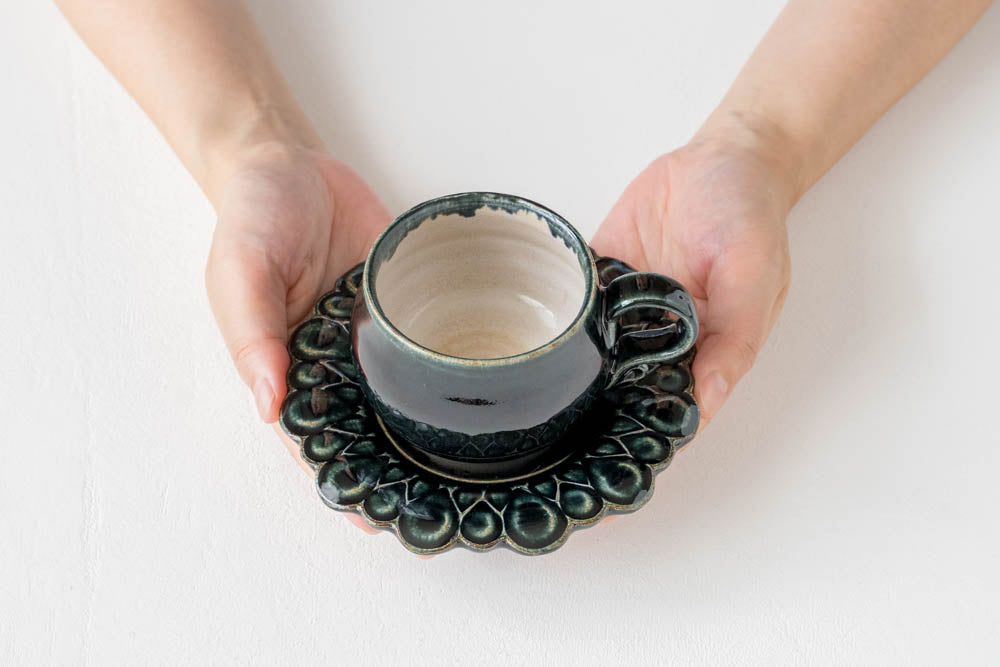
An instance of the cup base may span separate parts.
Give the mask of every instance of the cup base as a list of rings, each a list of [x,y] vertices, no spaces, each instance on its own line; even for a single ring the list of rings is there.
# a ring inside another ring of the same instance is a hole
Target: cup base
[[[445,479],[472,484],[507,484],[529,478],[556,467],[574,454],[574,450],[558,443],[513,456],[485,459],[481,458],[473,459],[450,457],[432,453],[410,442],[390,429],[377,415],[376,421],[387,439],[403,458],[424,470]]]

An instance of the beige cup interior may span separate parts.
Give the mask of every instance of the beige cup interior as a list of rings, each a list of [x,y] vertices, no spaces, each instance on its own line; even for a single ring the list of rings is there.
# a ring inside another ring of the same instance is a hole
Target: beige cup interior
[[[533,350],[556,338],[573,323],[582,306],[587,291],[584,273],[575,253],[550,232],[546,222],[534,214],[522,210],[514,214],[482,207],[471,217],[444,214],[424,221],[401,241],[392,257],[382,263],[375,277],[374,292],[385,316],[399,331],[419,345],[446,355],[472,359],[504,358]]]

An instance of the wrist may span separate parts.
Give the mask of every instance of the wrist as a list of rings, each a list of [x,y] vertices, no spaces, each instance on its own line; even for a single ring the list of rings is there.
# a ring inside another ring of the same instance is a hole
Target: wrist
[[[284,111],[274,105],[264,104],[243,115],[218,132],[206,132],[201,151],[203,170],[198,179],[211,202],[216,206],[223,187],[233,173],[246,166],[263,160],[271,162],[291,159],[294,155],[303,151],[321,151],[325,149],[320,139],[300,110]]]
[[[777,195],[784,203],[787,210],[791,209],[811,183],[806,152],[795,138],[778,123],[759,113],[734,110],[717,109],[691,139],[690,145],[726,152],[739,152],[763,166],[769,173]]]

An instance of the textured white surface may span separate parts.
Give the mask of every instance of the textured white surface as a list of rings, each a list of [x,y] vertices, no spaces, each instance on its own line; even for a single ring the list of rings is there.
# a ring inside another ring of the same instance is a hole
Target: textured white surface
[[[1000,131],[1000,11],[993,9],[956,50],[804,198],[790,219],[795,277],[784,315],[754,370],[716,422],[658,480],[655,496],[640,513],[578,533],[555,554],[531,560],[506,551],[415,559],[389,535],[368,536],[325,507],[270,429],[254,420],[248,394],[232,371],[204,297],[202,273],[213,222],[212,210],[140,110],[103,70],[49,3],[9,3],[0,26],[0,146],[0,276],[0,419],[7,426],[0,445],[0,664],[450,662],[621,663],[985,663],[998,658],[1000,439],[997,423]],[[334,150],[367,177],[394,212],[441,193],[473,189],[507,190],[545,202],[590,234],[628,180],[652,158],[685,140],[720,97],[781,3],[603,3],[598,9],[551,3],[518,12],[465,3],[259,2],[254,9],[295,89]]]

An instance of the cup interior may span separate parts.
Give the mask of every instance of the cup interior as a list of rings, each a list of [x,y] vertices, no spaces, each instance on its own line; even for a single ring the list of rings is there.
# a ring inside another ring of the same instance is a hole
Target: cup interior
[[[402,230],[390,229],[380,240],[373,253],[372,291],[384,316],[400,333],[419,345],[445,355],[468,359],[497,359],[527,353],[555,339],[575,322],[588,296],[587,268],[591,259],[577,234],[564,222],[554,222],[531,208],[474,206],[450,213],[447,207],[421,213],[419,207],[399,220]]]

